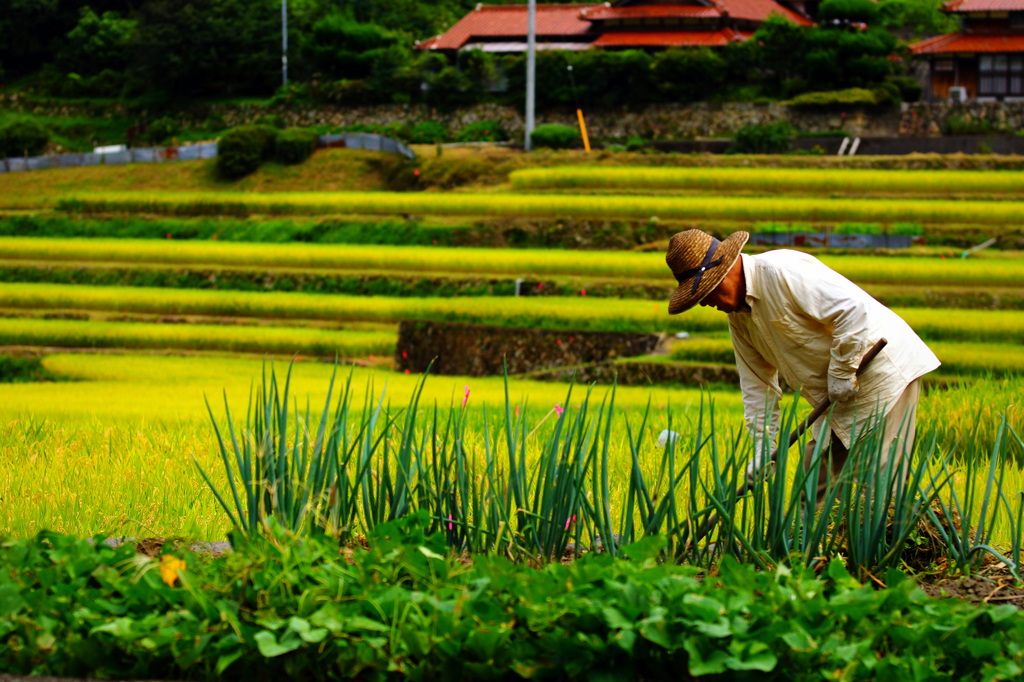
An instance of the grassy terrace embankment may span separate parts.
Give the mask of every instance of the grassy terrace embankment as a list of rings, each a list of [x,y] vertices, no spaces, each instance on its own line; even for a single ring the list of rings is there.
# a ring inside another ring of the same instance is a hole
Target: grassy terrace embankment
[[[487,249],[372,245],[266,244],[168,240],[53,239],[51,238],[0,238],[0,262],[68,263],[137,266],[148,265],[200,267],[220,266],[256,270],[278,269],[369,272],[430,275],[458,273],[486,276],[499,275],[526,277],[568,276],[608,279],[633,279],[660,283],[670,288],[671,280],[661,252],[623,252]],[[953,259],[862,256],[823,256],[821,260],[847,277],[861,284],[930,286],[937,285],[1024,287],[1024,259]]]
[[[337,323],[352,322],[396,323],[402,320],[451,321],[499,326],[563,330],[621,331],[656,333],[662,331],[714,332],[727,330],[727,318],[713,309],[696,308],[683,316],[668,317],[664,303],[641,300],[548,297],[388,298],[273,292],[250,292],[111,287],[37,284],[0,284],[0,299],[6,309],[37,314],[47,311],[201,316],[271,320],[323,320]],[[976,341],[1017,344],[1024,325],[1024,310],[985,311],[908,308],[895,310],[922,336],[930,340]]]
[[[64,320],[9,318],[0,323],[0,346],[13,346],[109,349],[200,351],[257,354],[267,353],[286,356],[298,354],[323,357],[363,357],[374,354],[387,356],[393,354],[396,337],[394,331],[338,331],[305,327],[258,325],[223,325],[198,323],[180,324],[83,320]]]
[[[925,224],[968,223],[988,225],[997,230],[1000,226],[1016,224],[1022,210],[1016,202],[909,199],[836,199],[805,197],[739,197],[731,196],[669,197],[647,196],[477,193],[339,192],[248,193],[236,192],[166,192],[152,195],[132,192],[77,193],[58,202],[59,209],[84,213],[132,213],[173,216],[324,215],[437,215],[479,217],[586,218],[634,220],[662,219],[689,220],[837,222],[869,222],[892,223],[912,221]]]
[[[581,166],[576,167],[540,168],[517,170],[510,175],[511,187],[518,191],[552,190],[556,191],[575,190],[610,192],[737,193],[820,195],[855,197],[890,195],[894,196],[947,198],[961,196],[977,198],[1024,198],[1024,171],[926,171],[859,169],[773,169],[770,174],[756,168],[661,168],[642,167],[612,168]]]

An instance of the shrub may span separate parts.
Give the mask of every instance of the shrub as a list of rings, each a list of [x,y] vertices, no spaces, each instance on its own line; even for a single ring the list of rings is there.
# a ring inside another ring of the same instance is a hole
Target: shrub
[[[819,7],[818,14],[819,20],[824,23],[837,22],[845,23],[850,22],[859,22],[871,25],[875,23],[879,15],[878,5],[872,0],[824,0]]]
[[[532,132],[530,137],[533,147],[548,147],[554,149],[566,149],[576,146],[579,138],[579,133],[575,127],[559,124],[545,124],[537,126]]]
[[[462,142],[481,141],[494,142],[505,141],[509,139],[507,131],[498,123],[494,121],[478,121],[468,125],[459,132],[455,141]]]
[[[270,157],[274,149],[274,141],[277,134],[273,127],[262,125],[244,125],[229,130],[220,139],[216,166],[218,174],[224,179],[237,179],[245,176],[256,170],[262,162]]]
[[[995,132],[994,126],[987,120],[974,118],[958,114],[953,114],[946,119],[944,126],[948,135],[968,135],[989,134]]]
[[[409,141],[415,144],[434,144],[447,141],[449,137],[449,132],[443,125],[435,121],[423,121],[414,126],[409,137]]]
[[[797,96],[787,102],[790,107],[817,107],[826,108],[858,106],[875,106],[880,104],[878,94],[874,91],[863,88],[851,88],[842,90],[813,92],[808,92]]]
[[[33,119],[27,118],[21,118],[12,121],[0,128],[0,155],[7,157],[13,157],[25,155],[33,156],[42,153],[50,138],[49,132],[39,123]]]
[[[923,87],[914,78],[907,76],[889,76],[885,82],[895,85],[899,92],[900,99],[905,102],[914,102],[918,101],[923,93]]]
[[[278,133],[274,141],[274,159],[280,163],[289,165],[302,163],[311,156],[316,146],[317,136],[314,131],[302,128],[289,128]]]
[[[792,139],[795,133],[793,128],[787,121],[780,121],[776,123],[746,126],[737,131],[734,137],[735,145],[733,151],[740,153],[761,154],[781,153],[790,150]]]
[[[145,139],[152,144],[161,144],[169,140],[181,132],[181,127],[179,123],[170,117],[161,117],[149,124],[145,134]]]
[[[625,147],[626,151],[637,151],[645,148],[647,144],[646,140],[640,137],[631,137],[625,142]]]

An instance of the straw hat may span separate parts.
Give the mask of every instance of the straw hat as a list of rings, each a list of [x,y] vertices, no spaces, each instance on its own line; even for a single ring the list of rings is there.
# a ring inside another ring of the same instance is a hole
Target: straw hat
[[[668,314],[679,314],[692,307],[713,291],[725,277],[735,262],[749,237],[748,232],[738,231],[721,241],[700,230],[692,229],[674,235],[671,239],[666,256],[666,261],[679,285],[669,301]]]

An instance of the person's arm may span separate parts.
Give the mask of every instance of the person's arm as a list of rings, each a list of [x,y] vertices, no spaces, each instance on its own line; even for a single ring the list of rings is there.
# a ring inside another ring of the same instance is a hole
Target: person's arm
[[[730,318],[730,330],[742,392],[745,422],[754,443],[754,456],[747,469],[749,475],[753,475],[767,464],[773,447],[779,416],[779,404],[782,394],[778,379],[778,371],[752,346],[746,327],[735,324]]]

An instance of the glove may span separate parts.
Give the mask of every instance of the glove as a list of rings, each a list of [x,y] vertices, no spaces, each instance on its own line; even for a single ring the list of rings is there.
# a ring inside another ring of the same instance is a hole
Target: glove
[[[828,396],[832,403],[840,403],[849,399],[855,395],[859,389],[856,377],[842,378],[829,374],[827,381]]]

